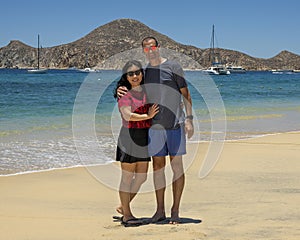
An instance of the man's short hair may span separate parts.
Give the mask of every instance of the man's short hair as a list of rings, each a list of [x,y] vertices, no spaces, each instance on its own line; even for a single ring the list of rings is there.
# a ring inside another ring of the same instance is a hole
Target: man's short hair
[[[149,37],[145,37],[142,41],[141,44],[142,42],[142,48],[143,46],[144,41],[153,40],[151,39],[155,40],[155,43],[157,47],[159,45],[158,41],[155,37],[151,36],[147,36]]]

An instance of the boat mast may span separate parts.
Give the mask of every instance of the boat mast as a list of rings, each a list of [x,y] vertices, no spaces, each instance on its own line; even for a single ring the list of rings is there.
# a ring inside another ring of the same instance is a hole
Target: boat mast
[[[37,69],[39,69],[40,53],[39,44],[39,33],[38,35],[38,50],[37,48],[38,54],[38,62]]]
[[[90,66],[88,59],[88,47],[86,44],[85,55],[85,63],[84,68],[89,68]]]
[[[215,54],[214,49],[215,45],[214,47],[214,34],[215,36],[214,31],[214,24],[212,28],[212,33],[210,47],[210,59],[211,63],[214,63],[215,60],[214,59]]]

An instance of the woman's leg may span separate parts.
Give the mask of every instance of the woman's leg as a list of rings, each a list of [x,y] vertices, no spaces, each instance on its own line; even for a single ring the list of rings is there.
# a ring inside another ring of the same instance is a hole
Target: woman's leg
[[[144,161],[142,162],[136,162],[136,165],[134,177],[131,183],[130,194],[130,203],[134,197],[135,197],[141,186],[147,179],[147,174],[149,162]],[[116,211],[121,214],[123,215],[123,209],[122,204],[116,208]]]
[[[135,218],[132,213],[130,207],[130,199],[131,187],[136,167],[136,163],[121,163],[122,174],[121,179],[119,190],[119,194],[122,207],[123,217],[124,215],[123,221],[128,221],[129,219],[133,219]]]
[[[139,162],[136,162],[136,168],[134,178],[132,182],[130,194],[130,201],[135,197],[141,186],[147,179],[148,163],[149,162],[143,161]]]

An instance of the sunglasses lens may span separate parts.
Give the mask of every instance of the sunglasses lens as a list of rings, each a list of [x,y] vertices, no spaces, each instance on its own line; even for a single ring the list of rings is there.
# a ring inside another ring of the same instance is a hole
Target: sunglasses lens
[[[128,72],[127,75],[131,77],[135,75],[138,76],[140,75],[141,71],[142,70],[138,70],[133,72]]]
[[[153,51],[157,50],[157,46],[151,46],[149,47],[144,47],[143,49],[145,53],[148,53],[150,50]]]

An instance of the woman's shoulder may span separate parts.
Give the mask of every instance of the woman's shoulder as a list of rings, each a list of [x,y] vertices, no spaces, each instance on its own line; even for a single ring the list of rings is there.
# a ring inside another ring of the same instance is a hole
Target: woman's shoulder
[[[132,94],[129,90],[127,93],[118,99],[118,103],[119,105],[123,105],[125,103],[131,102],[133,97],[132,98]]]

